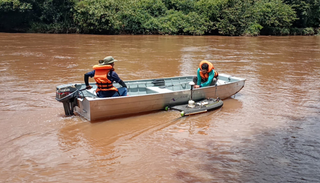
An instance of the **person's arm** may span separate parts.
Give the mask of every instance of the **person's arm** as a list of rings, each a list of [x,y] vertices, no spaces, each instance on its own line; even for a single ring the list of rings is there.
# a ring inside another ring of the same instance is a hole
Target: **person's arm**
[[[208,80],[204,83],[200,84],[200,88],[201,87],[209,86],[211,83],[213,79],[214,75],[214,70],[212,70],[209,74]]]
[[[94,69],[93,71],[91,71],[85,74],[84,77],[84,81],[87,89],[91,89],[92,88],[89,84],[89,77],[92,77],[90,78],[94,77],[95,71]]]
[[[201,86],[199,85],[201,85],[201,80],[200,71],[201,73],[200,68],[198,68],[197,73],[197,85]]]
[[[127,88],[126,84],[121,80],[120,80],[119,84],[123,87]]]
[[[123,82],[117,74],[117,73],[113,71],[111,74],[115,82],[119,83],[121,86],[127,88],[126,84]]]
[[[194,86],[195,90],[196,88],[200,88],[201,86],[200,87],[201,82],[200,69],[199,67],[197,70],[197,84],[196,82]]]

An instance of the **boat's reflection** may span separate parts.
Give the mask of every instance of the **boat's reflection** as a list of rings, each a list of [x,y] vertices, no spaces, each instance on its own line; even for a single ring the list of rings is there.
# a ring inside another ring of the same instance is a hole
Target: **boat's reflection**
[[[226,116],[242,108],[242,102],[239,100],[230,98],[225,100],[222,108],[205,113],[184,117],[180,117],[180,112],[176,111],[162,111],[125,118],[103,121],[95,123],[91,123],[79,117],[79,116],[68,119],[66,119],[65,126],[59,130],[59,145],[63,151],[69,151],[78,150],[82,153],[87,152],[88,155],[105,156],[118,157],[113,153],[118,150],[114,149],[125,144],[128,145],[128,141],[133,142],[138,139],[139,140],[153,136],[172,135],[173,138],[179,138],[179,136],[197,133],[201,135],[207,135],[209,128],[213,128],[217,121],[223,121]],[[189,133],[179,133],[187,131]]]
[[[115,146],[121,145],[123,142],[137,138],[143,138],[144,135],[146,135],[161,131],[162,129],[166,128],[171,125],[179,122],[179,113],[164,111],[160,111],[141,115],[118,119],[109,120],[91,123],[79,117],[79,116],[68,119],[66,119],[65,125],[59,131],[59,145],[63,151],[68,151],[76,149],[80,149],[82,151],[87,151],[91,154],[100,155],[104,156],[113,152]]]

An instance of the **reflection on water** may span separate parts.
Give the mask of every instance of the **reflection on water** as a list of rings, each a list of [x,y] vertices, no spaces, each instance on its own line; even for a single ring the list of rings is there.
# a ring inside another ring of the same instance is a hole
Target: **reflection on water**
[[[231,37],[203,36],[199,37],[187,36],[120,36],[74,35],[20,34],[0,34],[0,67],[2,95],[0,105],[1,114],[0,153],[0,182],[174,182],[317,182],[320,178],[317,172],[320,167],[319,158],[320,84],[320,37]],[[110,54],[117,59],[116,70],[122,79],[127,80],[188,75],[194,75],[200,61],[205,59],[211,61],[218,71],[247,79],[245,87],[237,94],[231,98],[224,100],[224,106],[218,110],[189,117],[180,117],[180,113],[175,111],[163,111],[119,119],[90,123],[78,116],[64,117],[63,105],[55,101],[55,86],[67,83],[82,82],[84,73],[89,72],[97,61]]]

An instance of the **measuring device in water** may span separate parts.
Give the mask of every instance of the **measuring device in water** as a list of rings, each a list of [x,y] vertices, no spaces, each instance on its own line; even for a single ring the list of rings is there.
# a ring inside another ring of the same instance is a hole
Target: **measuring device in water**
[[[202,113],[212,110],[217,109],[223,106],[223,101],[218,97],[214,99],[212,98],[210,98],[198,101],[198,102],[193,101],[192,97],[193,89],[195,84],[194,82],[190,82],[189,84],[191,87],[191,92],[190,99],[188,102],[188,104],[179,105],[171,107],[167,106],[166,105],[165,110],[169,110],[170,109],[179,111],[182,113],[180,113],[182,117],[185,116]]]

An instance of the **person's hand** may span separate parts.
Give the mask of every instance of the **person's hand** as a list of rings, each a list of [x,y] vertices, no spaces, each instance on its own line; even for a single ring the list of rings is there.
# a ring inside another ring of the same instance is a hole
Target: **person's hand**
[[[200,88],[200,86],[199,85],[195,85],[194,88]]]
[[[92,88],[93,87],[89,85],[85,87],[87,88],[86,89],[88,90]]]

